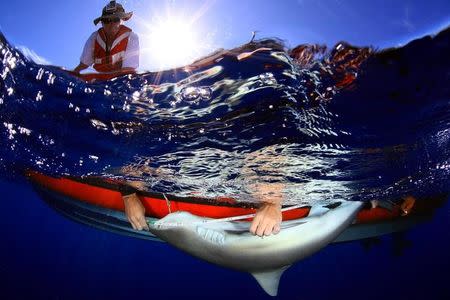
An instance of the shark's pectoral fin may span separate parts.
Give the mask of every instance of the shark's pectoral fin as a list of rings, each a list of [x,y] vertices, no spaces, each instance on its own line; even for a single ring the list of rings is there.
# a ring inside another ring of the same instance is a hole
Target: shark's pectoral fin
[[[330,209],[321,205],[313,205],[310,209],[308,216],[308,217],[319,216],[320,216],[328,212]]]
[[[289,265],[278,269],[270,271],[257,272],[253,272],[251,273],[252,275],[257,281],[264,290],[265,291],[271,296],[276,296],[278,292],[278,288],[280,279],[284,271],[290,267],[290,265]]]

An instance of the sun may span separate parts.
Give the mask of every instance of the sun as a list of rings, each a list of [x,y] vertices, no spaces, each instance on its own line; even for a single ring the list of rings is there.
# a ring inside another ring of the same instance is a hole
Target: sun
[[[147,46],[145,51],[148,58],[152,60],[152,65],[156,66],[159,69],[164,69],[177,67],[189,64],[199,55],[201,47],[194,29],[191,27],[190,23],[180,18],[167,18],[148,26],[149,31],[146,37]]]
[[[207,18],[204,17],[216,0],[206,0],[199,6],[188,5],[183,6],[160,2],[147,8],[141,9],[140,17],[136,16],[134,20],[137,26],[137,32],[139,36],[140,48],[141,68],[153,71],[159,71],[188,65],[198,59],[208,54],[217,48],[216,38],[217,28],[211,25]]]

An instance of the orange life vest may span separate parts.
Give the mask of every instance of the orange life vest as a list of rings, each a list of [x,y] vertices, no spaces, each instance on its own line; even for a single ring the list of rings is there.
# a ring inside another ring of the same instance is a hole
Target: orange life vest
[[[95,40],[94,51],[94,63],[93,68],[99,72],[112,72],[119,71],[122,67],[123,60],[125,56],[125,52],[128,44],[129,36],[131,32],[131,29],[121,24],[119,30],[114,40],[109,48],[107,48],[106,41],[106,35],[103,28],[99,29]]]

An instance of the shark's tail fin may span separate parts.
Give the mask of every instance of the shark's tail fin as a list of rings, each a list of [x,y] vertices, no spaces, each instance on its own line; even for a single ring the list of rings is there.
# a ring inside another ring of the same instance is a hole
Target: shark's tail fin
[[[357,213],[362,206],[362,202],[357,202],[345,201],[342,205],[338,205],[338,208],[331,210],[326,207],[313,207],[308,216],[311,222],[314,222],[314,218],[320,218],[321,222],[314,224],[320,224],[322,233],[318,232],[322,237],[319,242],[315,241],[316,244],[314,252],[307,255],[309,255],[319,250],[335,239],[354,219]],[[279,282],[283,272],[291,265],[287,265],[278,269],[251,273],[263,289],[271,296],[276,296],[278,291]],[[317,226],[311,227],[308,230],[320,229]],[[304,247],[309,246],[305,242]]]

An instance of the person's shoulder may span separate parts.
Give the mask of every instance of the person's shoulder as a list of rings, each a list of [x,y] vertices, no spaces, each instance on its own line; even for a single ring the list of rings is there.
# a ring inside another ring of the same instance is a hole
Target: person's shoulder
[[[89,40],[93,39],[97,37],[98,31],[97,30],[93,32],[92,32],[88,39]]]
[[[97,36],[98,32],[99,31],[94,31],[89,37],[86,41],[86,44],[94,45],[93,44]]]
[[[138,40],[139,40],[139,37],[135,32],[131,31],[130,34],[129,38],[131,39]]]

